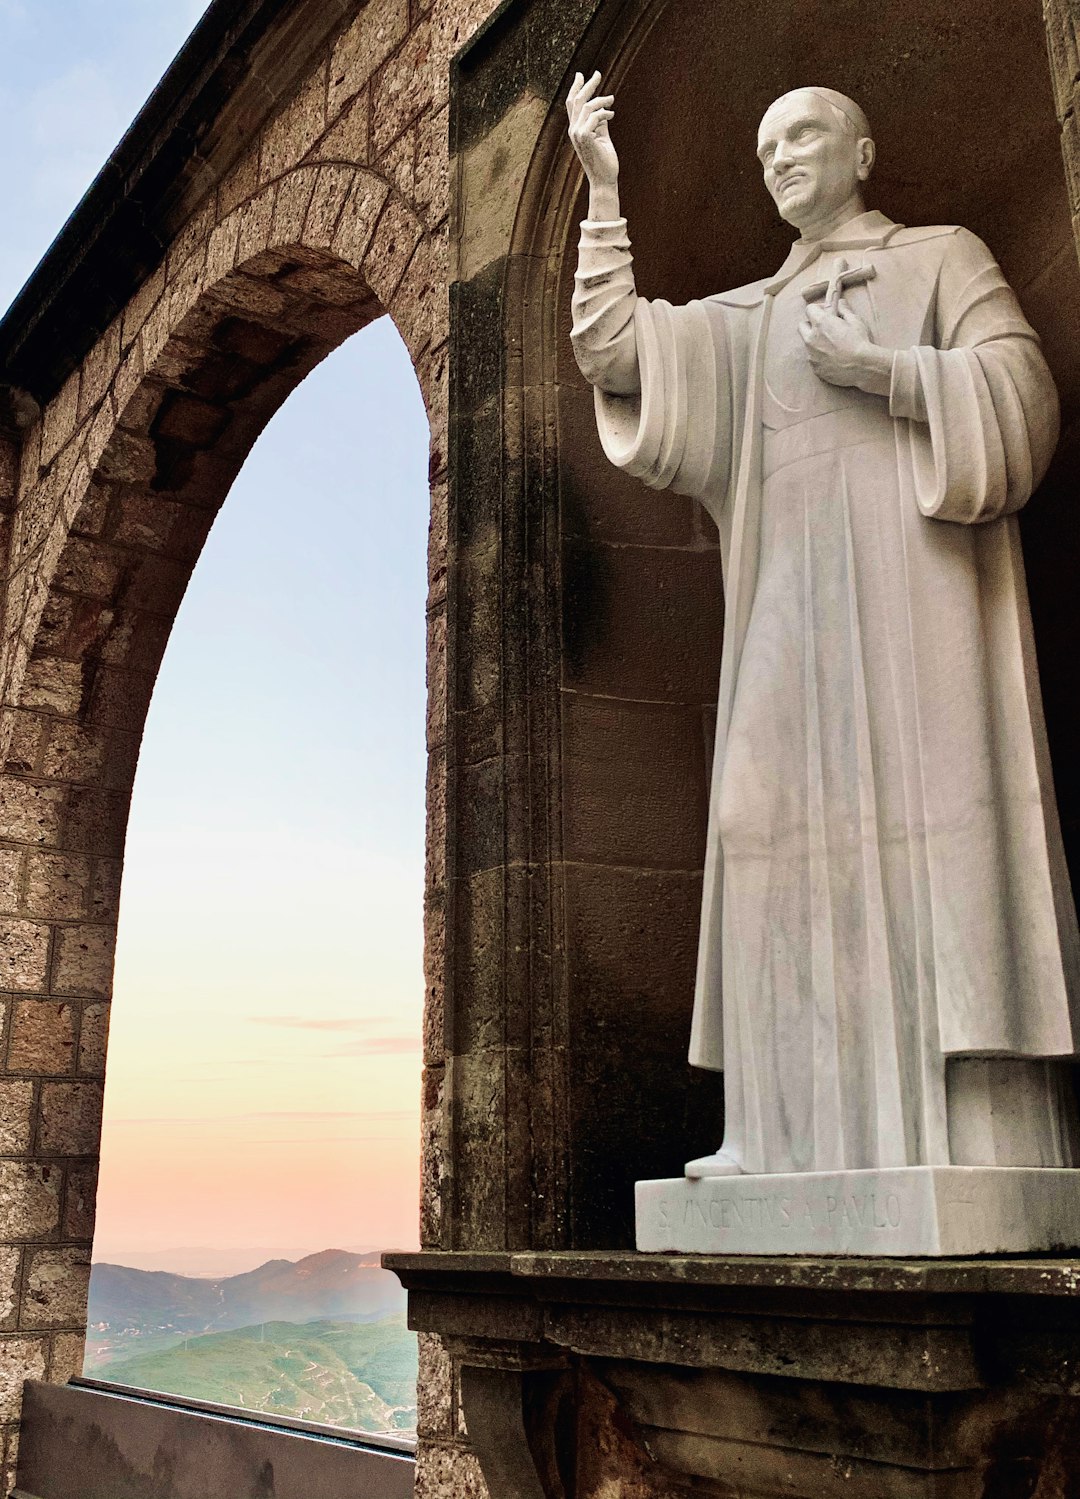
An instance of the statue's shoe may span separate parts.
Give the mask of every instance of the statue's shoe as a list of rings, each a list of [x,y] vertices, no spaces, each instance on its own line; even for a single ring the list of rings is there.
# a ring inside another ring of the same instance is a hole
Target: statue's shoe
[[[685,1165],[685,1175],[688,1179],[695,1180],[704,1178],[737,1175],[743,1174],[742,1168],[734,1159],[720,1149],[714,1154],[696,1159]]]

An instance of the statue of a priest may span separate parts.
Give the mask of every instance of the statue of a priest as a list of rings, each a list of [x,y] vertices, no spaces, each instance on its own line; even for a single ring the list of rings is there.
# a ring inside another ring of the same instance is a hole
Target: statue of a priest
[[[573,305],[575,356],[595,390],[597,423],[608,459],[649,486],[698,497],[720,528],[726,611],[691,1061],[726,1073],[726,1135],[720,1152],[686,1167],[690,1177],[935,1165],[1063,1166],[1078,1162],[1070,1061],[1080,1049],[1080,941],[1056,815],[1016,516],[1044,475],[1058,439],[1058,398],[1038,341],[989,250],[958,226],[904,228],[863,203],[875,150],[866,116],[852,100],[827,88],[800,88],[773,103],[760,124],[757,155],[778,211],[800,234],[775,276],[683,307],[637,297],[610,130],[614,98],[578,74],[568,100],[572,141],[591,183]]]

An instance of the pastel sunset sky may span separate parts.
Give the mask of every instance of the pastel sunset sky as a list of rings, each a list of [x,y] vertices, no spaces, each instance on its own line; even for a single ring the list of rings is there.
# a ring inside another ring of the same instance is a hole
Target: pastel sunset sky
[[[419,1058],[422,993],[424,631],[427,429],[419,391],[401,339],[385,318],[340,348],[287,402],[256,446],[217,522],[179,615],[152,705],[135,788],[124,876],[95,1257],[116,1259],[189,1246],[302,1253],[326,1247],[409,1246],[417,1241]],[[0,300],[9,303],[206,6],[168,0],[0,0],[0,121],[21,148],[0,160],[7,224],[0,248]]]

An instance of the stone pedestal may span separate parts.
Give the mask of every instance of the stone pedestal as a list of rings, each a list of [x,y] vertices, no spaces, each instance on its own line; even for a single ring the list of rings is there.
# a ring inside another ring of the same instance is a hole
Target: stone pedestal
[[[637,1246],[641,1251],[722,1254],[814,1254],[925,1257],[1067,1251],[1080,1245],[1080,1171],[1026,1168],[917,1167],[881,1170],[660,1180],[636,1184]]]
[[[1038,1494],[1041,1499],[1065,1499],[1080,1468],[1080,1262],[1073,1260],[910,1260],[596,1253],[428,1253],[388,1259],[410,1292],[410,1325],[441,1336],[450,1356],[447,1379],[466,1423],[424,1436],[446,1463],[454,1451],[475,1456],[496,1499],[732,1499],[986,1499]]]

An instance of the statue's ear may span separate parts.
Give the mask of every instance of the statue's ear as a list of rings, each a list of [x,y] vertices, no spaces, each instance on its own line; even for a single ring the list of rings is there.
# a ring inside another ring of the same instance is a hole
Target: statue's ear
[[[857,173],[859,181],[864,182],[868,180],[872,172],[876,156],[876,148],[873,140],[868,137],[859,138],[857,145],[858,164]]]

